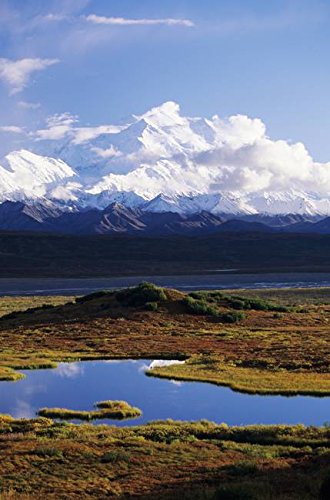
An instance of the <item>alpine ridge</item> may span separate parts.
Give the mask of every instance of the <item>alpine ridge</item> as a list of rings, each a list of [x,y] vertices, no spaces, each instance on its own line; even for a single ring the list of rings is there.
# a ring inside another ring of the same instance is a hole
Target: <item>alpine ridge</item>
[[[148,205],[144,209],[125,206],[116,201],[103,209],[93,208],[78,209],[74,207],[60,206],[50,202],[38,202],[31,204],[18,201],[14,202],[7,201],[0,205],[0,230],[51,233],[74,235],[125,235],[146,236],[186,235],[190,236],[223,233],[307,233],[330,234],[330,217],[319,220],[315,218],[305,218],[299,215],[277,216],[276,217],[255,215],[251,216],[218,215],[207,211],[186,214],[175,211],[164,211],[158,212],[148,211]]]

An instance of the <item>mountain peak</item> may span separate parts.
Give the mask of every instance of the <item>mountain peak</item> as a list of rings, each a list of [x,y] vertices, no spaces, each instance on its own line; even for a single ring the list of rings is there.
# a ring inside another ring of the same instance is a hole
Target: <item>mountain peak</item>
[[[172,126],[176,124],[181,124],[185,121],[180,115],[180,106],[176,102],[172,101],[168,101],[156,107],[154,107],[148,111],[144,115],[134,117],[138,120],[142,120],[148,124],[153,126],[160,127]]]

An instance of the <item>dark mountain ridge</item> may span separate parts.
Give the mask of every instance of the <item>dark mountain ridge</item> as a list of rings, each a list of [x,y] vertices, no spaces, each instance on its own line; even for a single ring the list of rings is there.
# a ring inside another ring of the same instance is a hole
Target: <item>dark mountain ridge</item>
[[[278,232],[330,234],[330,217],[321,220],[309,218],[294,214],[272,217],[268,215],[241,216],[226,214],[218,215],[205,211],[188,215],[170,211],[157,213],[136,208],[131,208],[117,202],[111,204],[103,210],[95,208],[88,208],[80,209],[76,207],[64,208],[51,202],[33,204],[18,202],[6,201],[0,205],[0,230],[25,231],[30,231],[77,235],[91,235],[95,234],[112,235],[120,234],[137,235],[204,235],[220,232],[256,232],[261,233]]]

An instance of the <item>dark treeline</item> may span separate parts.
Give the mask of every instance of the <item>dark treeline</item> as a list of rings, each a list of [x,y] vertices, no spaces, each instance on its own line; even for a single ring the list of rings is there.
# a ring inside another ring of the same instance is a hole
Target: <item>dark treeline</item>
[[[35,277],[48,276],[67,277],[169,274],[206,273],[216,269],[233,268],[242,272],[311,271],[330,272],[330,235],[239,233],[225,233],[194,237],[180,236],[154,237],[112,236],[69,236],[16,232],[0,232],[0,277]]]

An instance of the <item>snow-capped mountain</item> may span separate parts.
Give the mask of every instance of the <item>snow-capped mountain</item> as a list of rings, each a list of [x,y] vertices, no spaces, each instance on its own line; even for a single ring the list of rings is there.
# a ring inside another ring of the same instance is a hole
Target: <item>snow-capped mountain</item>
[[[295,214],[321,217],[330,215],[330,163],[315,163],[303,145],[271,140],[266,134],[264,125],[261,120],[239,115],[223,120],[216,116],[209,118],[190,118],[182,116],[179,106],[173,102],[168,102],[117,126],[79,127],[66,118],[66,126],[61,126],[60,118],[49,121],[47,128],[30,133],[30,139],[23,150],[10,152],[0,163],[0,200],[39,202],[46,199],[67,209],[92,207],[103,209],[116,202],[127,207],[155,213],[166,212],[189,214],[204,212],[237,216]]]
[[[26,150],[22,150],[8,154],[1,163],[0,172],[0,197],[1,201],[10,200],[35,199],[43,197],[51,190],[62,184],[75,176],[74,171],[63,160],[38,155]]]

